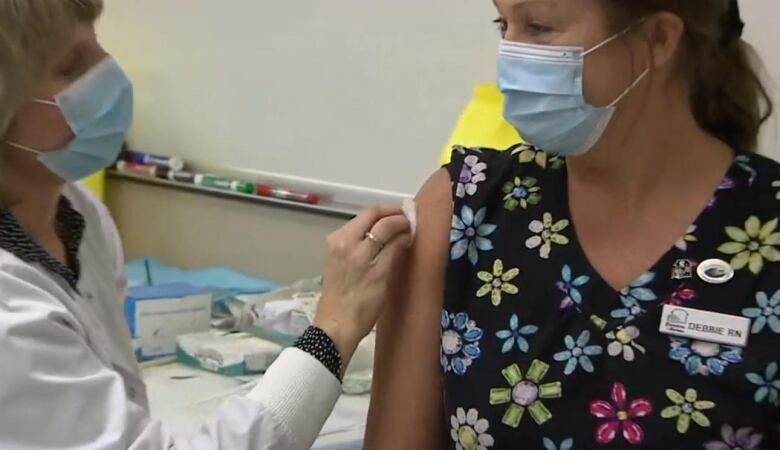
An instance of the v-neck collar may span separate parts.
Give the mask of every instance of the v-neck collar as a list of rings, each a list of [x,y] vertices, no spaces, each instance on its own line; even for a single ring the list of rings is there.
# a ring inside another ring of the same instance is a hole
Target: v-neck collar
[[[603,293],[616,300],[615,307],[625,306],[626,301],[630,302],[634,295],[644,295],[651,291],[654,297],[653,303],[664,301],[664,297],[673,293],[684,282],[671,279],[671,271],[676,261],[692,257],[682,252],[673,244],[651,266],[628,285],[618,290],[605,280],[592,263],[582,247],[572,219],[568,187],[569,181],[565,165],[559,172],[562,182],[556,184],[562,188],[560,195],[565,217],[571,225],[570,258],[574,266],[579,267],[584,273],[576,275],[586,275],[591,280],[587,289],[592,292],[597,291]],[[712,194],[710,202],[699,213],[689,227],[697,226],[697,231],[704,231],[710,222],[709,218],[718,214],[719,210],[726,207],[718,199],[721,193],[728,189],[745,189],[751,186],[752,182],[738,155],[736,155],[719,185]],[[585,314],[603,318],[596,313],[604,313],[603,305],[594,305],[584,304],[579,306]],[[622,317],[603,317],[612,326],[627,325],[643,314],[639,314],[633,320]],[[638,307],[646,306],[640,301]]]
[[[81,270],[78,254],[83,238],[86,224],[82,215],[73,208],[69,200],[63,196],[60,200],[56,220],[57,232],[64,245],[68,264],[64,265],[54,258],[32,239],[19,223],[9,209],[0,209],[0,247],[26,262],[31,264],[36,263],[41,265],[47,270],[62,277],[76,292]]]

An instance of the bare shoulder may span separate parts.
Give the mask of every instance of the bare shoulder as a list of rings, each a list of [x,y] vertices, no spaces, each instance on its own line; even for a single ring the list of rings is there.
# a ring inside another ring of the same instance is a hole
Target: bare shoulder
[[[397,319],[402,319],[404,315],[419,318],[428,316],[427,311],[431,312],[431,316],[435,315],[437,324],[443,302],[444,282],[447,265],[453,207],[452,184],[447,170],[441,169],[434,173],[422,187],[416,198],[418,206],[418,217],[417,232],[407,276],[409,291],[403,298],[405,304],[400,304],[394,312],[398,315]]]
[[[427,181],[417,195],[418,213],[418,228],[405,283],[393,294],[394,300],[388,306],[378,326],[377,344],[371,405],[364,448],[368,450],[387,450],[399,448],[432,449],[441,448],[443,432],[439,356],[440,313],[442,307],[452,211],[452,185],[448,171],[439,170]],[[401,435],[399,429],[406,430]]]
[[[417,217],[417,231],[406,276],[406,292],[400,293],[388,309],[383,319],[384,323],[392,322],[396,327],[413,319],[417,326],[427,326],[419,322],[429,316],[436,318],[435,327],[443,303],[444,279],[448,260],[449,236],[453,206],[450,177],[446,170],[442,169],[434,173],[422,187],[416,198],[418,210]]]
[[[445,169],[439,169],[425,183],[418,192],[417,199],[418,204],[425,204],[432,207],[437,207],[446,210],[452,210],[452,195],[451,191],[452,182],[448,173]]]
[[[449,232],[453,208],[452,192],[452,183],[446,170],[442,169],[434,173],[423,186],[420,190],[416,199],[418,206],[418,238],[415,243],[413,254],[413,259],[440,259],[446,263],[446,250],[443,254],[440,249],[447,246],[449,241]]]

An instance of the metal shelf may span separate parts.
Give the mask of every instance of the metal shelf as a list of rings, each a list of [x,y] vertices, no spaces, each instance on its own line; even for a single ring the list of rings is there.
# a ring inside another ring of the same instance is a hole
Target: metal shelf
[[[107,172],[109,177],[165,187],[207,195],[273,206],[324,215],[340,217],[348,219],[355,217],[361,208],[353,205],[330,203],[315,205],[273,198],[199,186],[194,184],[184,183],[166,180],[154,177],[110,170]]]

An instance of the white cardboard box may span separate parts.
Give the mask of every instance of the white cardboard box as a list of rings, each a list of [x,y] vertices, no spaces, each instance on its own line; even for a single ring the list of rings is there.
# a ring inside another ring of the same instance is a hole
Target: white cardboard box
[[[209,291],[186,284],[175,284],[132,289],[126,301],[125,312],[132,337],[140,343],[140,358],[145,360],[174,355],[176,351],[176,338],[180,335],[191,333],[208,331],[210,327],[212,295]]]

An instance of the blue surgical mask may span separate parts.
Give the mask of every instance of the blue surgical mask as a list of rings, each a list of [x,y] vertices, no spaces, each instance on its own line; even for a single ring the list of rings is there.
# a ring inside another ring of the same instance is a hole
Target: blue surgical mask
[[[649,67],[613,102],[605,107],[595,107],[587,103],[584,96],[583,77],[584,60],[587,55],[596,51],[626,33],[628,29],[613,36],[589,50],[579,47],[544,46],[502,41],[499,49],[498,68],[498,85],[505,97],[504,116],[518,131],[526,142],[542,150],[564,156],[580,155],[587,152],[598,142],[612,119],[616,106],[649,72]]]
[[[33,100],[37,103],[60,108],[75,137],[65,148],[54,151],[43,151],[13,142],[6,142],[10,146],[37,154],[39,161],[55,174],[67,181],[75,182],[104,169],[114,163],[120,152],[132,121],[133,109],[133,90],[132,85],[126,74],[113,58],[107,57],[62,92],[56,96],[54,101],[42,100]]]

